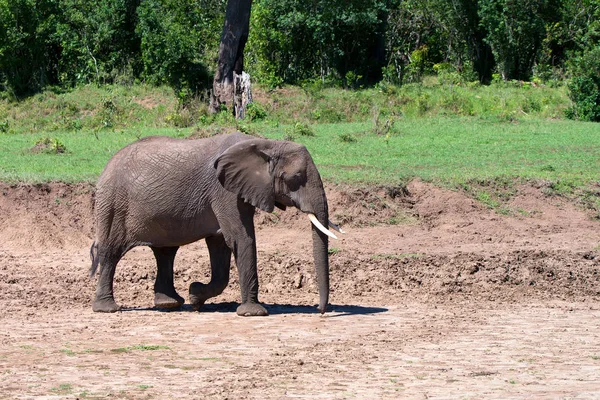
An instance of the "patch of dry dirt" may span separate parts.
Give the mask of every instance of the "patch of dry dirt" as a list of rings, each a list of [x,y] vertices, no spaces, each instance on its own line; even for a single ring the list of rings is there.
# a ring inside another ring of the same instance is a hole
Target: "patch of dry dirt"
[[[115,281],[116,300],[127,309],[112,315],[92,313],[90,304],[96,280],[88,278],[93,186],[54,184],[0,186],[0,398],[214,398],[218,399],[341,398],[600,398],[600,252],[600,222],[562,198],[545,196],[540,189],[522,185],[507,206],[511,215],[501,215],[464,195],[414,180],[405,188],[358,189],[339,186],[328,187],[331,215],[348,232],[331,243],[331,311],[322,316],[314,310],[318,298],[311,258],[310,226],[304,215],[291,211],[257,215],[260,294],[271,315],[265,318],[240,318],[234,314],[239,291],[235,269],[228,289],[198,314],[185,305],[181,311],[163,312],[152,309],[155,268],[150,249],[135,248],[119,264]],[[181,248],[176,261],[176,287],[185,298],[190,282],[209,280],[208,254],[202,242]]]

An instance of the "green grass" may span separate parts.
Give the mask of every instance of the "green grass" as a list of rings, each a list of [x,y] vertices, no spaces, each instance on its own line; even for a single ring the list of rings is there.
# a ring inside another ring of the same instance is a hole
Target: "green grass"
[[[99,132],[86,131],[82,132],[56,132],[52,133],[51,139],[58,139],[64,146],[67,152],[58,154],[31,151],[37,142],[46,135],[41,133],[31,134],[18,134],[0,135],[0,181],[9,182],[21,181],[31,183],[53,181],[75,182],[82,181],[94,181],[98,176],[111,156],[121,148],[141,137],[152,135],[182,136],[181,130],[173,128],[135,128],[115,132],[106,130]]]
[[[315,137],[298,137],[297,141],[303,143],[308,147],[325,179],[340,182],[365,183],[394,185],[416,177],[424,180],[455,186],[469,181],[519,178],[527,180],[541,179],[573,186],[585,185],[597,179],[600,163],[597,155],[600,148],[600,128],[598,124],[567,121],[540,120],[515,123],[493,123],[482,119],[438,117],[425,119],[403,119],[395,123],[399,133],[387,138],[367,133],[372,123],[325,124],[315,126]],[[353,134],[357,142],[342,142],[333,139],[339,134]],[[266,136],[277,138],[282,135],[275,129],[265,131]]]
[[[533,87],[516,83],[489,86],[471,85],[447,85],[432,77],[423,83],[394,87],[381,85],[376,88],[357,91],[288,87],[269,93],[256,88],[257,111],[255,121],[236,122],[226,115],[208,116],[205,103],[197,101],[182,109],[169,89],[138,86],[128,88],[113,86],[99,88],[91,85],[66,93],[44,92],[18,103],[0,101],[0,182],[95,181],[111,156],[121,148],[139,138],[151,135],[184,137],[196,132],[210,133],[215,131],[239,129],[274,139],[289,139],[306,144],[326,182],[395,186],[414,178],[466,190],[491,208],[500,208],[503,193],[494,186],[502,185],[508,187],[515,181],[542,181],[554,192],[571,194],[580,190],[581,196],[597,203],[593,190],[582,190],[598,181],[600,140],[600,125],[563,120],[564,111],[570,104],[564,88]]]
[[[112,352],[117,353],[127,353],[133,351],[146,351],[165,350],[169,350],[171,349],[167,346],[157,345],[134,345],[136,346],[123,347],[119,348],[111,349]]]
[[[421,84],[408,84],[401,87],[397,87],[380,83],[378,87],[355,91],[332,88],[323,89],[308,87],[303,88],[289,87],[274,91],[267,96],[259,92],[255,99],[263,104],[267,117],[288,124],[301,120],[318,123],[358,122],[373,118],[374,114],[380,113],[384,116],[392,115],[416,118],[439,116],[482,116],[488,118],[492,117],[502,121],[507,121],[524,118],[562,118],[570,105],[566,88],[535,87],[517,82],[510,82],[497,85],[483,86],[478,84],[456,85],[445,84],[436,77],[429,77]]]
[[[76,354],[73,350],[69,349],[61,349],[60,352],[70,357],[72,357],[76,355]]]
[[[59,395],[66,395],[71,394],[73,390],[73,386],[70,384],[62,384],[57,387],[51,389],[51,391]]]
[[[120,86],[112,86],[98,87],[94,85],[87,85],[70,92],[65,93],[48,90],[16,103],[4,100],[0,101],[0,133],[25,134],[44,132],[52,132],[127,128],[134,126],[164,127],[171,125],[169,121],[177,114],[177,102],[171,90],[165,87],[155,88],[143,85],[130,87]]]
[[[295,140],[307,146],[326,181],[362,184],[394,185],[403,183],[412,178],[455,186],[468,182],[501,179],[548,180],[560,190],[568,191],[598,180],[600,161],[597,156],[600,150],[600,128],[598,124],[569,121],[537,120],[514,123],[498,123],[472,118],[437,117],[424,119],[401,119],[394,124],[397,132],[387,138],[371,133],[373,122],[322,124],[311,126],[315,136],[298,136]],[[84,132],[57,132],[52,135],[64,145],[67,152],[59,154],[35,153],[29,151],[43,134],[17,135],[0,135],[0,181],[23,181],[27,182],[60,181],[70,182],[95,180],[110,157],[119,149],[140,137],[151,135],[183,136],[189,134],[191,130],[170,128],[137,128],[118,131]],[[268,138],[281,139],[285,136],[285,126],[274,127],[268,124],[252,124]],[[341,135],[353,135],[355,142],[336,140]]]

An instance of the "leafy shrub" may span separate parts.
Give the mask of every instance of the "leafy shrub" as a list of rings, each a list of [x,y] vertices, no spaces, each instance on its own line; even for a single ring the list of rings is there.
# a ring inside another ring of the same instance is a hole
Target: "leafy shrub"
[[[183,108],[165,117],[165,122],[172,126],[179,128],[186,128],[194,125],[195,121],[193,114],[189,109]]]
[[[61,154],[67,152],[66,146],[57,138],[44,137],[37,140],[31,150],[34,153],[57,154]]]
[[[139,37],[135,34],[136,12],[139,0],[100,0],[92,2],[85,0],[61,0],[56,2],[59,9],[54,17],[54,27],[55,31],[52,37],[60,51],[58,58],[58,79],[63,85],[73,86],[77,84],[93,82],[100,83],[111,83],[116,81],[132,83],[134,72],[139,70],[138,54],[139,50]]]
[[[373,134],[380,136],[385,136],[388,140],[391,134],[396,132],[395,121],[396,123],[395,117],[391,115],[385,115],[377,109],[375,109],[373,119]],[[386,120],[382,122],[382,116]]]
[[[420,82],[426,72],[430,72],[431,64],[429,54],[429,50],[428,46],[424,45],[419,48],[415,50],[411,53],[410,59],[410,63],[408,64],[406,78],[407,82]]]
[[[48,44],[53,42],[54,31],[55,27],[51,22],[59,11],[58,2],[52,1],[16,0],[0,1],[0,92],[4,90],[18,96],[31,93],[48,84],[57,84],[57,54]]]
[[[363,76],[355,73],[354,71],[348,71],[345,76],[346,84],[347,87],[354,89],[358,89],[359,87],[359,83],[363,78]]]
[[[120,115],[121,111],[116,102],[112,99],[105,99],[98,114],[98,116],[100,119],[100,127],[110,129],[114,127],[117,122],[118,116]]]
[[[344,119],[344,115],[333,107],[325,105],[319,105],[319,107],[312,111],[310,115],[310,118],[316,121],[324,123],[338,123]]]
[[[433,64],[433,70],[437,72],[439,83],[443,85],[457,85],[462,83],[463,79],[461,75],[457,72],[451,64],[446,63]]]
[[[192,0],[147,0],[142,2],[138,8],[139,21],[136,28],[136,33],[140,36],[141,44],[142,76],[153,84],[169,84],[179,92],[183,89],[189,89],[195,94],[211,83],[210,75],[205,65],[212,64],[212,60],[217,54],[225,2],[214,0],[199,2]]]
[[[10,129],[10,125],[8,120],[5,120],[0,122],[0,132],[3,133],[8,133]]]
[[[285,129],[285,133],[284,140],[288,140],[291,141],[295,140],[298,136],[311,137],[315,136],[313,130],[307,125],[300,122],[296,122],[292,127]]]
[[[294,126],[293,128],[294,132],[301,136],[306,136],[311,137],[315,136],[314,132],[312,130],[309,126],[299,122],[297,122]]]
[[[254,101],[250,103],[249,103],[246,108],[246,115],[250,120],[251,121],[256,121],[265,119],[267,117],[267,113],[263,106],[258,103]]]
[[[349,133],[343,133],[338,136],[338,137],[341,142],[348,143],[353,143],[357,141],[356,137],[353,135]]]
[[[573,107],[567,110],[567,118],[576,119],[586,121],[600,121],[600,87],[596,84],[592,78],[585,76],[579,76],[572,79],[568,86],[570,93],[570,97],[574,103]]]
[[[572,108],[567,111],[567,117],[587,121],[600,121],[600,47],[597,47],[573,60],[571,67],[574,76],[568,85],[569,91],[569,95],[574,104]]]

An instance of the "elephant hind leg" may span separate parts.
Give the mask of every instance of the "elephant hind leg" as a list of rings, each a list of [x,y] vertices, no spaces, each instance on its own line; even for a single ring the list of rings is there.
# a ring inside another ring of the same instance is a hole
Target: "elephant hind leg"
[[[192,307],[197,311],[200,309],[207,299],[217,296],[222,293],[227,286],[229,281],[229,277],[232,252],[221,235],[218,235],[205,238],[209,252],[211,267],[211,279],[209,283],[205,284],[198,282],[193,282],[189,288],[189,297]]]
[[[121,251],[108,253],[100,246],[96,246],[97,252],[95,262],[100,264],[100,270],[96,288],[95,298],[92,304],[92,308],[94,312],[117,312],[120,308],[116,303],[114,299],[113,288],[113,282],[117,264],[121,258],[123,254]]]
[[[174,260],[179,247],[151,247],[157,262],[157,274],[154,287],[155,294],[154,303],[156,307],[168,309],[178,308],[184,304],[185,300],[176,291],[174,285]]]

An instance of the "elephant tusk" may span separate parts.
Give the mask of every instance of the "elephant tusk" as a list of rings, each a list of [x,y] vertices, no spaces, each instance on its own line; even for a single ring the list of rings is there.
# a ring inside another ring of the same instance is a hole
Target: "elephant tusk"
[[[337,239],[337,237],[320,223],[314,214],[310,213],[309,212],[308,216],[313,225],[323,233],[335,239]]]
[[[335,230],[341,233],[345,233],[339,226],[330,221],[328,221],[330,227]]]

